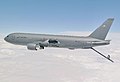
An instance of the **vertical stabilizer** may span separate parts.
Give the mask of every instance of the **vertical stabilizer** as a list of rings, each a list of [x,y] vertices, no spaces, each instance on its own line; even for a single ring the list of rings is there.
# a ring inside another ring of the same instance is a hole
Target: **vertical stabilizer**
[[[106,36],[107,35],[110,28],[113,22],[114,18],[110,18],[108,19],[99,27],[92,33],[89,35],[89,37],[96,38],[96,39],[105,40]]]

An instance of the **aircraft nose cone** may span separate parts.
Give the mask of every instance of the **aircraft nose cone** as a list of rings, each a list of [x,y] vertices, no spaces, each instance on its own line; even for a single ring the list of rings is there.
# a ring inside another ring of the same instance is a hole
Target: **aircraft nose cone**
[[[8,38],[6,37],[3,39],[8,42]]]
[[[4,39],[6,42],[6,37]]]

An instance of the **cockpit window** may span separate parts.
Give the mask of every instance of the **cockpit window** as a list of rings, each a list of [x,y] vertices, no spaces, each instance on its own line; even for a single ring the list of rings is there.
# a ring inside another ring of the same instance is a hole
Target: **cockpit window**
[[[10,35],[6,36],[9,37],[9,36]]]

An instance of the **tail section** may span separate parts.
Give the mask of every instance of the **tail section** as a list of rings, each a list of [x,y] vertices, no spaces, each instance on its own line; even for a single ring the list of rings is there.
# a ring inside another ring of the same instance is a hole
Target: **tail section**
[[[89,37],[96,38],[96,39],[105,40],[106,36],[107,35],[110,28],[113,22],[114,18],[110,18],[108,19],[99,27],[92,33],[89,35]]]

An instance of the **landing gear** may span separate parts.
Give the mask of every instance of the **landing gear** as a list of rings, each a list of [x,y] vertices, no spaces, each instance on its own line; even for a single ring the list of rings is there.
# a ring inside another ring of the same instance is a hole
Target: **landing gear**
[[[93,50],[102,56],[107,59],[113,63],[115,62],[111,59],[110,60],[110,55],[106,56],[101,53],[95,49],[91,47],[92,51]]]

